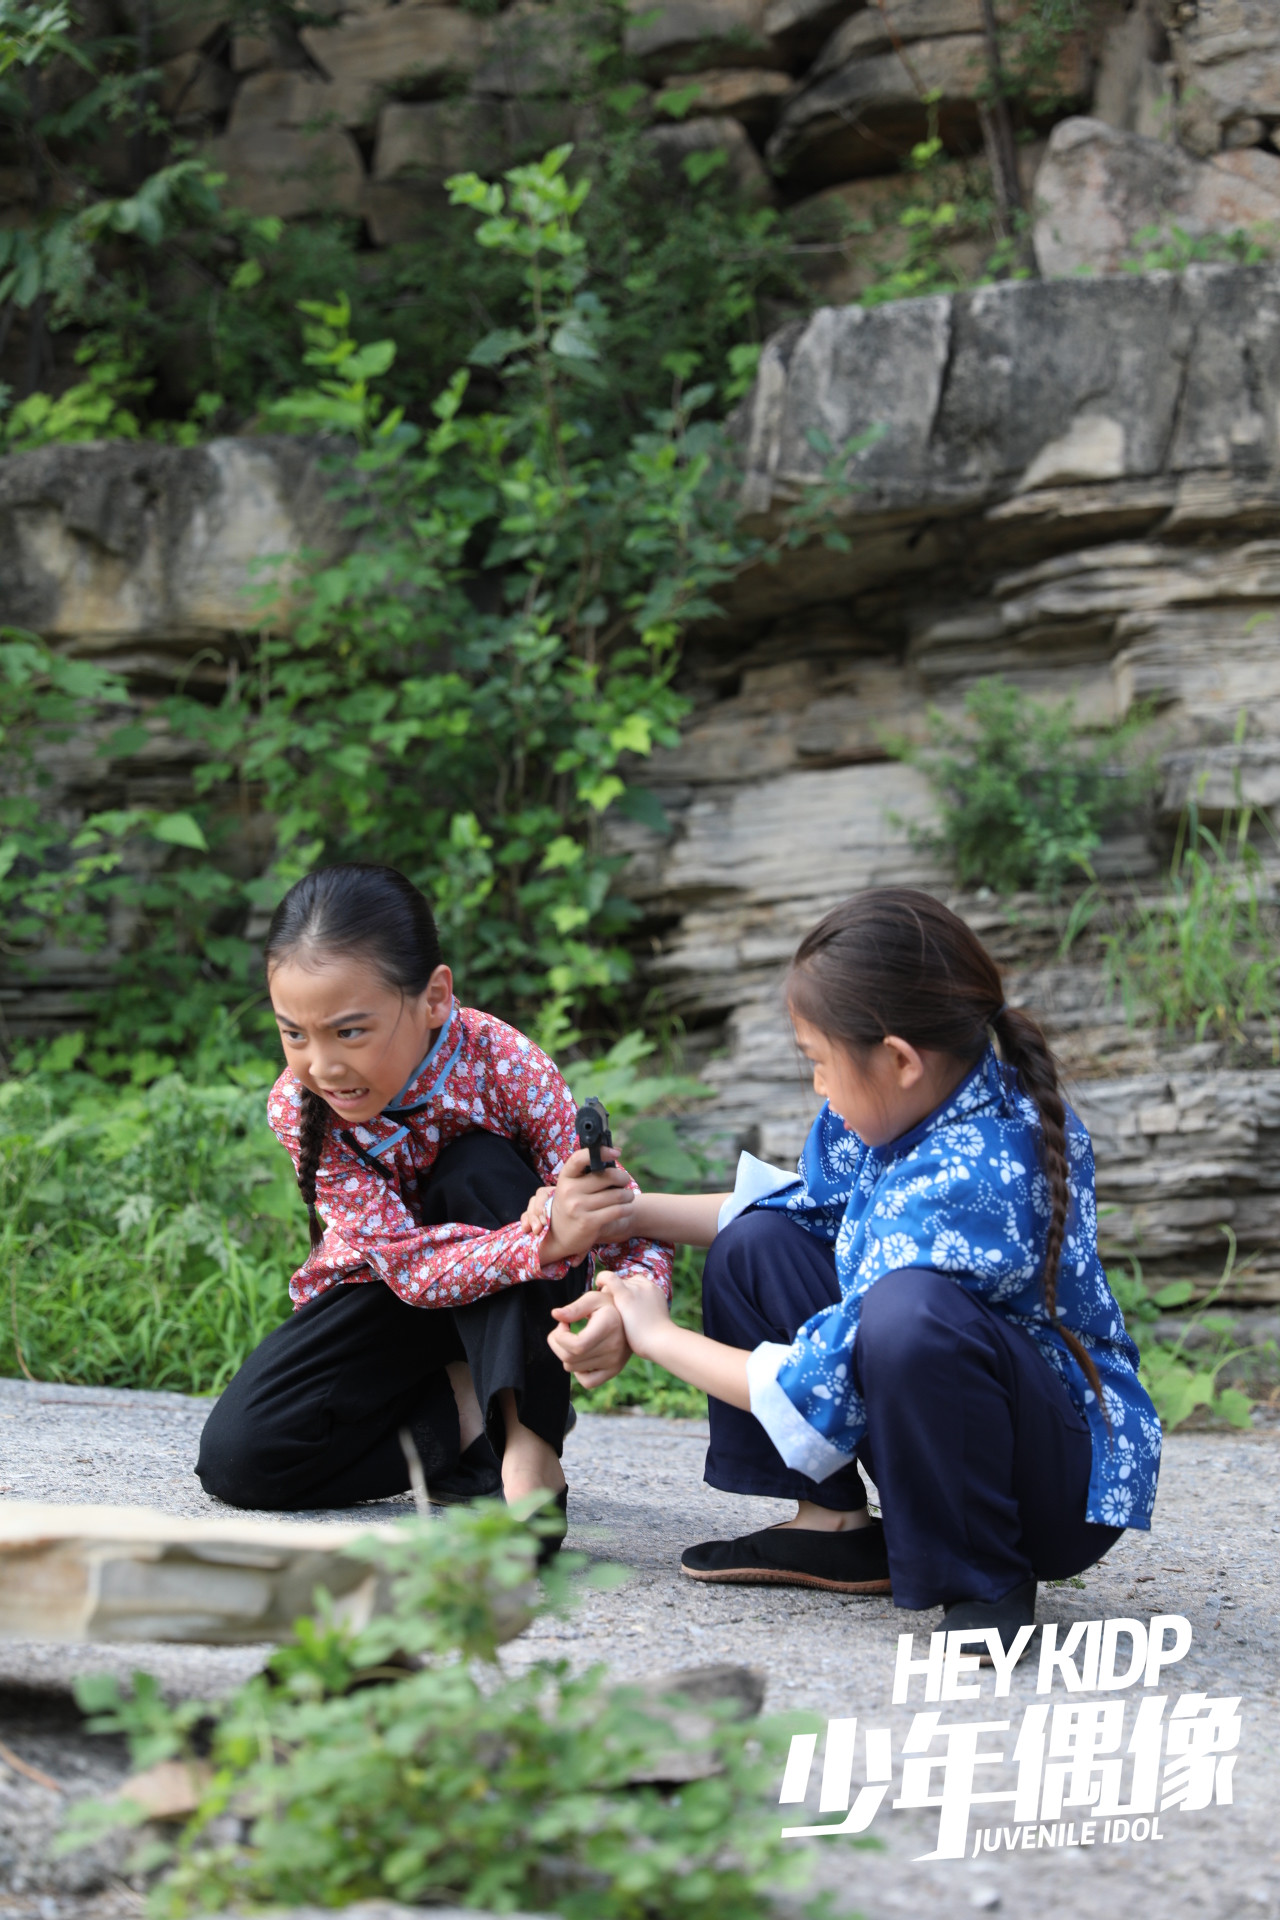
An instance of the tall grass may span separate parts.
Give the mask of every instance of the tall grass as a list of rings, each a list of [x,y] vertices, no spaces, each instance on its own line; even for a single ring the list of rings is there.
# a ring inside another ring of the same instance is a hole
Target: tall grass
[[[1222,1040],[1244,1042],[1250,1023],[1264,1022],[1271,1034],[1273,1054],[1280,1058],[1280,957],[1276,944],[1276,917],[1260,855],[1249,838],[1254,812],[1246,806],[1227,814],[1217,834],[1203,822],[1194,804],[1181,821],[1165,892],[1155,901],[1136,898],[1124,926],[1101,937],[1108,970],[1132,1020],[1141,1005],[1169,1032],[1192,1031],[1200,1041],[1209,1033]]]

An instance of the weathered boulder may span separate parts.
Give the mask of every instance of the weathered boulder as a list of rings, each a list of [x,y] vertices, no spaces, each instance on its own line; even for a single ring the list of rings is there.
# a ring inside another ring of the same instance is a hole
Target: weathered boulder
[[[253,215],[289,218],[335,212],[357,213],[365,176],[359,148],[345,128],[330,127],[314,132],[286,128],[264,129],[249,135],[228,134],[210,142],[206,151],[212,166],[227,175],[229,196],[237,205]]]
[[[364,182],[359,204],[376,246],[418,239],[431,231],[435,213],[444,202],[446,181],[457,172],[476,171],[491,177],[512,165],[559,145],[578,142],[587,123],[587,111],[568,100],[532,97],[497,98],[472,94],[438,101],[387,103],[379,115],[372,176]]]
[[[220,28],[228,23],[234,9],[223,0],[122,0],[122,11],[131,31],[137,34],[146,16],[151,58],[168,59],[201,47]]]
[[[919,237],[920,180],[915,174],[869,175],[830,187],[792,206],[795,230],[803,239],[795,262],[821,304],[839,306],[859,301],[869,287],[906,266]],[[933,230],[929,249],[953,274],[958,285],[979,281],[994,248],[990,228],[984,220]],[[964,161],[937,161],[929,170],[928,190],[935,204],[963,205],[972,177]],[[1030,205],[1037,168],[1045,150],[1042,142],[1028,142],[1017,149],[1024,194]]]
[[[388,103],[379,114],[373,169],[374,181],[386,182],[412,178],[439,185],[452,173],[481,168],[489,157],[501,153],[503,145],[502,108],[498,100],[466,97],[432,102]]]
[[[372,1568],[344,1552],[361,1538],[394,1539],[394,1526],[233,1518],[188,1520],[152,1508],[5,1500],[0,1518],[0,1640],[39,1637],[42,1641],[119,1642],[158,1641],[235,1645],[287,1639],[320,1584],[338,1601],[338,1616],[357,1630],[386,1605],[386,1587]],[[528,1623],[527,1609],[517,1605],[507,1620],[512,1638]]]
[[[230,52],[231,66],[234,73],[243,74],[260,70],[266,66],[303,68],[315,72],[293,24],[278,17],[266,25],[261,33],[237,32],[231,37]]]
[[[729,68],[695,74],[673,76],[667,89],[654,97],[654,112],[661,119],[682,119],[690,113],[707,116],[729,115],[759,137],[769,132],[795,85],[786,73],[764,68]]]
[[[866,438],[850,457],[847,512],[855,520],[929,500],[934,512],[1067,482],[1134,480],[1207,468],[1271,472],[1280,456],[1280,268],[1198,268],[1180,275],[1155,273],[1110,279],[1009,283],[877,309],[825,309],[774,336],[763,352],[757,384],[739,419],[746,459],[745,500],[754,511],[766,511],[774,495],[821,478],[828,458],[810,436],[816,431],[836,447]],[[866,561],[851,554],[847,571],[858,577]]]
[[[1192,7],[1178,7],[1171,35],[1180,93],[1177,122],[1179,138],[1195,152],[1206,155],[1231,142],[1232,129],[1246,145],[1264,137],[1267,123],[1280,118],[1280,17],[1273,0],[1200,0]]]
[[[104,658],[123,671],[167,680],[183,673],[196,651],[218,650],[254,622],[254,595],[273,575],[256,571],[273,560],[281,562],[274,576],[286,591],[304,548],[323,553],[339,551],[343,538],[313,446],[299,439],[221,439],[194,450],[149,443],[51,447],[11,457],[0,463],[0,602],[8,621],[33,629],[51,641]]]
[[[229,190],[236,203],[256,214],[290,217],[334,210],[358,212],[365,181],[364,165],[357,143],[341,124],[343,103],[341,90],[308,69],[274,67],[248,74],[236,92],[225,134],[208,145],[209,160],[228,175]]]
[[[855,175],[889,172],[929,131],[930,115],[925,96],[936,96],[934,107],[939,134],[948,147],[973,146],[979,137],[975,97],[986,67],[982,36],[958,34],[915,43],[903,56],[896,51],[869,58],[855,56],[802,87],[786,109],[766,151],[771,167],[791,188],[811,190]],[[862,16],[855,15],[845,28],[855,27]]]
[[[341,123],[341,96],[337,87],[321,78],[313,69],[275,66],[249,74],[238,87],[227,124],[227,134],[247,142],[260,135],[269,134],[281,128],[316,130]]]
[[[1048,276],[1116,271],[1139,255],[1153,232],[1167,233],[1175,226],[1192,236],[1244,232],[1257,242],[1280,250],[1280,155],[1257,148],[1224,151],[1200,163],[1174,146],[1112,128],[1093,118],[1074,118],[1061,122],[1053,131],[1035,183],[1035,252],[1041,272]]]
[[[982,0],[887,0],[886,6],[870,5],[844,21],[818,53],[807,76],[812,82],[854,60],[888,52],[920,42],[960,34],[979,34],[983,31]]]
[[[235,91],[234,80],[223,65],[197,49],[178,55],[162,64],[159,97],[160,110],[181,124],[226,112]]]
[[[487,43],[485,26],[477,16],[458,7],[408,0],[402,5],[366,15],[346,13],[332,26],[307,26],[300,33],[308,52],[335,87],[335,113],[346,127],[373,126],[381,102],[390,94],[409,95],[442,91],[449,81],[469,76],[480,65]]]
[[[1172,138],[1174,114],[1173,77],[1164,25],[1159,15],[1158,0],[1138,0],[1130,9],[1110,21],[1102,34],[1090,112],[1095,117],[1118,129],[1164,140]]]
[[[790,187],[812,188],[864,175],[890,172],[934,127],[948,150],[971,154],[980,144],[977,102],[989,80],[981,0],[881,0],[846,17],[819,52],[768,147],[769,162]],[[1060,112],[1059,101],[1086,99],[1091,69],[1086,39],[1077,33],[1060,46],[1052,73],[1037,83],[1035,93]]]
[[[772,198],[772,187],[762,161],[740,122],[726,115],[697,117],[648,129],[643,138],[674,185],[683,183],[686,161],[694,155],[724,156],[723,162],[717,161],[735,192],[748,202],[761,204]]]
[[[624,32],[624,49],[655,77],[710,67],[781,66],[783,58],[764,28],[764,0],[656,0],[627,0],[633,19]]]
[[[774,43],[788,67],[797,70],[813,59],[842,20],[865,4],[867,0],[767,0],[763,21],[764,29]]]
[[[494,23],[488,54],[471,79],[473,91],[500,96],[553,95],[570,91],[581,66],[581,41],[591,33],[594,23],[575,15],[571,30],[564,15],[544,0],[515,0]]]

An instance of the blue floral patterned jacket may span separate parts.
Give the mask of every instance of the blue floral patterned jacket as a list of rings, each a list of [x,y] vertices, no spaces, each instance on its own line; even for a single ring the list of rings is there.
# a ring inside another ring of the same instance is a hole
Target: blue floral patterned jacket
[[[1039,1112],[1018,1087],[1015,1073],[989,1049],[951,1097],[911,1131],[882,1147],[869,1147],[825,1106],[815,1120],[799,1162],[799,1180],[754,1203],[785,1212],[801,1227],[834,1244],[842,1300],[804,1323],[791,1346],[763,1345],[749,1357],[751,1403],[787,1464],[820,1481],[848,1462],[865,1430],[865,1407],[851,1379],[862,1298],[869,1288],[897,1270],[916,1267],[944,1273],[1030,1335],[1088,1421],[1094,1450],[1086,1516],[1091,1522],[1147,1529],[1154,1503],[1161,1447],[1160,1421],[1137,1375],[1138,1354],[1106,1279],[1097,1248],[1093,1153],[1086,1129],[1067,1109],[1069,1207],[1057,1289],[1057,1316],[1092,1354],[1102,1384],[1105,1414],[1078,1363],[1044,1308],[1040,1284],[1050,1207],[1048,1183],[1039,1165]]]

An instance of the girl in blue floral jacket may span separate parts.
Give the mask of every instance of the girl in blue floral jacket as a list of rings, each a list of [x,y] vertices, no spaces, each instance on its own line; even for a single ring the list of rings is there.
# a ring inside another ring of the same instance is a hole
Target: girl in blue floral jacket
[[[1096,1562],[1125,1527],[1148,1528],[1156,1489],[1161,1430],[1097,1252],[1093,1157],[1086,1129],[1063,1101],[1051,1053],[1035,1020],[1005,1004],[998,968],[968,926],[929,895],[902,887],[867,891],[835,909],[800,944],[787,982],[790,1017],[823,1102],[793,1178],[744,1154],[734,1195],[637,1196],[625,1233],[711,1246],[704,1277],[704,1335],[674,1326],[660,1294],[629,1277],[599,1276],[599,1292],[558,1311],[552,1347],[589,1384],[616,1372],[630,1348],[711,1395],[707,1482],[726,1491],[797,1498],[794,1521],[685,1551],[682,1571],[701,1581],[762,1582],[892,1594],[902,1608],[945,1606],[947,1627],[994,1627],[1008,1640],[1033,1619],[1037,1579],[1066,1577]],[[879,1490],[884,1523],[870,1520],[858,1461]]]

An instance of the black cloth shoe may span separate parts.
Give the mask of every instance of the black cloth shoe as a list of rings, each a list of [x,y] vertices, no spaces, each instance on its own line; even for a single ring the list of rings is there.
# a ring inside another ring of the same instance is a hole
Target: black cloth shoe
[[[546,1522],[554,1521],[557,1517],[553,1509],[558,1509],[562,1518],[558,1530],[549,1524],[545,1532],[540,1531],[536,1563],[538,1567],[546,1566],[560,1550],[567,1531],[567,1512],[568,1490],[566,1486],[554,1495],[554,1499],[539,1510],[539,1516]]]
[[[991,1602],[969,1599],[949,1603],[944,1610],[943,1627],[945,1631],[994,1627],[998,1630],[1005,1653],[1009,1652],[1020,1628],[1034,1624],[1038,1582],[1032,1579],[1016,1587],[997,1601]],[[980,1664],[992,1665],[989,1653],[979,1653]],[[1019,1662],[1028,1650],[1031,1642],[1030,1636],[1019,1657]]]
[[[732,1541],[711,1541],[689,1548],[682,1554],[681,1571],[685,1576],[706,1582],[786,1585],[854,1593],[890,1593],[891,1583],[882,1525],[876,1521],[865,1527],[837,1532],[781,1527],[768,1528]]]
[[[431,1503],[440,1505],[461,1504],[475,1499],[502,1497],[502,1484],[500,1462],[487,1436],[482,1433],[460,1456],[454,1468],[428,1480],[428,1496]]]

